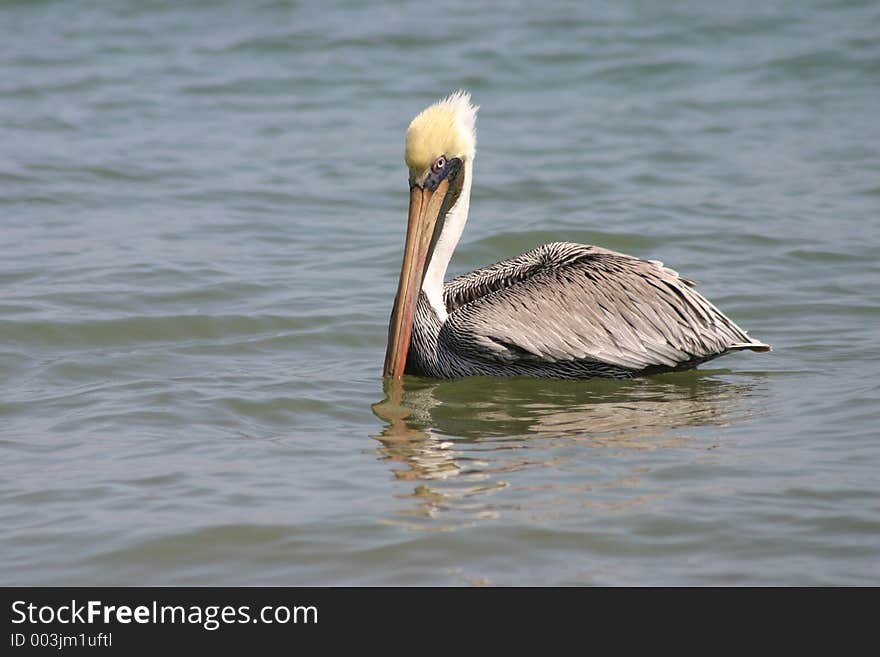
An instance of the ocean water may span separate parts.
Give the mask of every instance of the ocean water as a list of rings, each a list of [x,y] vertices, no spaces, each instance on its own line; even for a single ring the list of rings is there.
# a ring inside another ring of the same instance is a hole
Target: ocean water
[[[318,2],[2,1],[0,15],[0,584],[213,585],[880,585],[880,3],[867,1],[520,3]],[[480,378],[383,384],[381,373],[388,318],[401,258],[408,193],[402,141],[409,121],[424,106],[458,88],[468,88],[481,108],[471,218],[449,273],[454,275],[556,240],[580,241],[659,260],[701,283],[701,291],[774,352],[734,354],[689,372],[618,382]]]

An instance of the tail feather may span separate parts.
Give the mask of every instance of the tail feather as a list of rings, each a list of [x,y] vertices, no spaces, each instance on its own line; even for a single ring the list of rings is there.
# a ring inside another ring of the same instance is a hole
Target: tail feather
[[[745,350],[750,350],[758,352],[767,352],[772,351],[772,347],[767,344],[755,341],[756,342],[742,343],[734,343],[727,348],[732,351]]]

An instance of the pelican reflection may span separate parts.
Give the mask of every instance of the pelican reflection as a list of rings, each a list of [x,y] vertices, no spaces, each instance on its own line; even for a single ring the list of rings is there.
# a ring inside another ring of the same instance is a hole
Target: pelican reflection
[[[583,448],[611,448],[628,452],[686,447],[698,439],[702,449],[705,437],[695,438],[689,430],[704,427],[720,427],[744,422],[756,414],[753,390],[761,379],[754,377],[721,377],[726,371],[704,371],[621,381],[596,380],[579,382],[486,377],[444,381],[416,379],[385,379],[385,399],[373,406],[374,414],[385,423],[381,432],[373,437],[381,443],[376,453],[391,464],[394,478],[415,484],[411,493],[405,494],[418,502],[407,515],[434,518],[445,511],[458,512],[448,525],[419,525],[423,528],[446,529],[479,519],[496,516],[505,508],[523,503],[506,501],[512,490],[487,498],[506,489],[555,490],[567,494],[595,495],[600,489],[632,485],[640,479],[627,469],[610,481],[591,475],[590,469],[597,466]],[[651,468],[641,458],[633,468]],[[581,474],[573,483],[570,475],[573,467]],[[513,474],[528,469],[528,477]]]

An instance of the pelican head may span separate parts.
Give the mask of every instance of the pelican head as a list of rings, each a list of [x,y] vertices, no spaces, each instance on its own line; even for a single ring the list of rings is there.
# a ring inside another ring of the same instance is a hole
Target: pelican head
[[[415,312],[420,290],[424,289],[435,309],[445,317],[445,311],[442,307],[442,279],[466,219],[469,198],[471,165],[474,158],[476,144],[475,125],[477,108],[471,104],[470,94],[459,91],[427,108],[414,118],[407,131],[405,157],[409,172],[410,197],[407,233],[398,290],[391,318],[383,376],[402,378],[409,349]]]

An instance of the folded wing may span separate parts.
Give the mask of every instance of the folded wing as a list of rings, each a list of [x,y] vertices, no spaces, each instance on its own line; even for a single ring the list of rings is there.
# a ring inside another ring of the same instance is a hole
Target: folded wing
[[[597,247],[567,243],[554,243],[451,281],[444,290],[449,316],[439,334],[446,347],[469,359],[510,363],[528,363],[572,361],[594,361],[632,370],[651,368],[673,368],[708,360],[734,350],[768,351],[770,346],[754,340],[694,289],[694,284],[656,261],[647,261]]]

